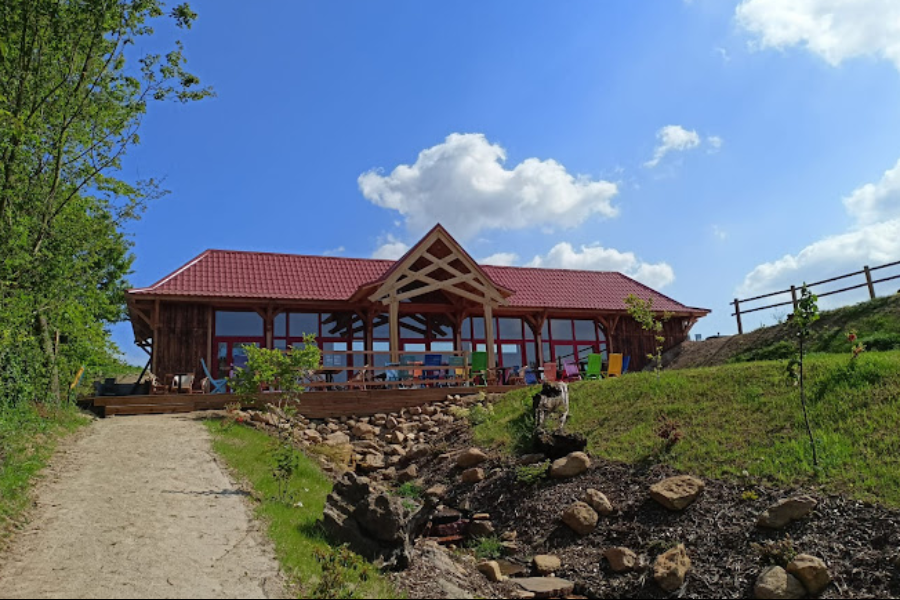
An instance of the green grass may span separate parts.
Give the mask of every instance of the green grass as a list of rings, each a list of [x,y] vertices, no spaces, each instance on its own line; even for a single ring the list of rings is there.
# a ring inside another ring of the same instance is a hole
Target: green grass
[[[318,524],[322,516],[326,498],[331,490],[331,482],[311,459],[298,452],[298,467],[287,486],[290,502],[282,502],[276,498],[278,486],[272,474],[276,440],[264,433],[245,426],[222,427],[221,421],[207,421],[207,425],[213,436],[213,448],[222,456],[233,471],[251,485],[258,501],[256,513],[268,526],[268,534],[274,543],[277,555],[285,572],[298,583],[308,598],[322,578],[322,567],[315,557],[315,551],[327,551],[330,547]],[[387,580],[377,574],[361,584],[362,598],[400,598]],[[355,572],[348,571],[344,574],[352,585],[358,583]]]
[[[808,439],[804,429],[798,389],[785,381],[783,361],[732,364],[716,367],[663,372],[659,383],[653,373],[638,373],[615,379],[570,384],[572,416],[566,429],[587,435],[589,450],[596,455],[627,463],[660,462],[701,476],[736,478],[745,470],[754,476],[777,485],[820,483],[827,491],[843,493],[862,499],[900,507],[900,369],[900,352],[865,353],[851,369],[848,355],[814,355],[807,358],[807,386],[811,417],[819,447],[820,471],[814,473]],[[533,390],[521,390],[507,394],[495,407],[491,420],[475,428],[476,442],[510,449],[520,446],[521,437],[526,431]],[[661,418],[675,422],[683,436],[668,452],[657,432]]]
[[[89,421],[73,406],[68,404],[56,407],[27,403],[16,407],[0,406],[0,545],[9,527],[22,513],[28,504],[30,487],[34,477],[45,467],[55,448],[59,438]]]

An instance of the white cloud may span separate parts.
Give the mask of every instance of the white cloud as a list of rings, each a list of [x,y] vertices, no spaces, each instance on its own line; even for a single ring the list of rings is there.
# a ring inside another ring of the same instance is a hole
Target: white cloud
[[[714,135],[707,137],[707,143],[709,147],[709,152],[712,153],[718,151],[722,147],[723,143],[723,139],[719,136]]]
[[[535,256],[528,266],[548,268],[562,268],[582,270],[617,271],[629,276],[651,287],[659,289],[673,282],[675,278],[673,269],[666,263],[647,263],[638,259],[633,252],[623,252],[598,245],[582,245],[578,251],[569,242],[561,242],[555,246],[544,256]]]
[[[395,260],[403,256],[409,249],[409,245],[397,239],[393,235],[389,234],[384,239],[380,240],[380,246],[372,253],[372,258],[378,259]]]
[[[809,245],[795,255],[787,255],[777,260],[759,265],[747,275],[738,290],[739,296],[751,296],[786,288],[807,281],[815,281],[859,270],[866,264],[872,266],[900,259],[900,160],[894,167],[886,171],[880,181],[863,185],[844,198],[843,202],[846,209],[856,222],[853,228],[845,233],[824,238]]]
[[[483,134],[465,134],[453,133],[443,142],[420,152],[414,165],[397,165],[387,176],[378,170],[367,171],[357,179],[362,195],[376,205],[398,211],[405,219],[407,228],[418,235],[440,221],[452,234],[467,240],[485,229],[520,229],[543,226],[568,228],[578,226],[594,215],[610,218],[619,214],[611,202],[618,192],[616,183],[570,174],[563,165],[551,159],[528,158],[510,169],[505,168],[506,151],[499,145],[490,143]]]
[[[517,254],[509,252],[499,252],[479,260],[479,264],[499,266],[512,266],[517,262],[519,258]]]
[[[341,246],[331,249],[325,250],[322,254],[325,256],[335,256],[343,254],[345,251],[345,246]]]
[[[712,224],[712,229],[713,235],[718,239],[723,241],[728,238],[728,233],[723,228],[716,224]]]
[[[893,168],[885,171],[880,181],[874,184],[870,183],[859,187],[842,200],[846,209],[854,217],[861,226],[895,218],[900,218],[900,159]]]
[[[655,149],[653,158],[644,164],[645,167],[650,168],[657,166],[663,157],[670,152],[675,151],[685,151],[699,146],[701,142],[700,137],[696,131],[684,129],[681,125],[668,125],[663,127],[657,132],[657,136],[659,143]]]
[[[756,44],[762,48],[783,48],[800,45],[819,55],[832,65],[836,66],[846,59],[861,56],[876,56],[890,61],[900,70],[900,3],[895,0],[745,0],[736,8],[736,19],[739,24],[756,36]]]

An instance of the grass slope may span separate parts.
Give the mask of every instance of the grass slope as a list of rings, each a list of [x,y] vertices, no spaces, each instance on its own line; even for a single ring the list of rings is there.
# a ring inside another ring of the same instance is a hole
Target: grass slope
[[[743,472],[778,485],[821,484],[826,491],[846,493],[857,498],[900,507],[900,370],[900,352],[865,353],[851,369],[848,355],[814,355],[807,358],[807,385],[811,416],[819,446],[821,470],[813,475],[810,446],[804,429],[798,389],[786,381],[783,362],[769,361],[663,372],[659,382],[653,373],[630,374],[623,378],[570,384],[572,418],[567,430],[586,434],[591,452],[612,460],[633,463],[645,461],[667,463],[681,470],[708,477],[739,478]],[[477,442],[514,449],[529,432],[532,389],[508,393],[495,407],[490,419],[474,429]],[[663,440],[656,434],[661,419],[673,419],[684,436],[670,451],[665,451]]]
[[[330,590],[334,595],[312,595],[322,576],[322,569],[314,553],[330,549],[329,545],[318,525],[332,484],[312,460],[298,451],[299,466],[288,485],[290,504],[277,500],[277,484],[273,477],[275,440],[263,432],[244,426],[223,427],[220,421],[207,421],[207,425],[213,436],[213,448],[223,457],[231,469],[251,485],[259,502],[256,510],[257,516],[267,523],[269,536],[273,540],[278,558],[285,572],[300,584],[306,597],[335,597],[398,598],[397,594],[386,580],[376,573],[361,585],[358,591],[362,595],[346,596],[338,595],[341,590]],[[359,582],[354,573],[343,573],[353,587]]]
[[[28,505],[29,491],[34,477],[45,467],[55,448],[59,438],[85,424],[89,421],[72,405],[53,407],[28,403],[14,407],[0,405],[0,543],[8,528]]]

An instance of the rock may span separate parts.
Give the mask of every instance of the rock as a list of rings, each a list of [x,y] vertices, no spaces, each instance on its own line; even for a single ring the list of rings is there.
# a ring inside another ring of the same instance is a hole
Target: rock
[[[496,560],[500,567],[501,573],[506,577],[515,577],[528,574],[528,568],[521,564],[503,559]]]
[[[385,457],[381,454],[366,454],[362,461],[356,466],[365,472],[370,472],[379,470],[385,468]]]
[[[675,591],[683,585],[687,573],[692,565],[689,557],[683,544],[679,545],[665,552],[657,557],[653,567],[654,579],[659,587],[670,593]]]
[[[424,491],[423,495],[427,498],[439,500],[445,497],[448,491],[447,486],[442,484],[436,484]]]
[[[613,513],[614,510],[609,500],[603,493],[593,489],[588,489],[581,500],[590,506],[601,516],[607,516]]]
[[[462,513],[454,509],[444,506],[439,506],[434,512],[432,516],[432,522],[436,525],[443,525],[459,521],[462,517]]]
[[[587,442],[586,438],[580,434],[571,434],[558,432],[552,433],[541,431],[535,436],[533,445],[536,452],[544,455],[552,460],[558,459],[566,456],[574,452],[581,452],[586,448]]]
[[[502,573],[499,564],[495,560],[480,562],[477,566],[478,571],[485,575],[488,580],[492,582],[502,582],[505,578]]]
[[[363,441],[357,441],[352,443],[353,448],[355,452],[362,454],[373,453],[380,453],[380,446],[376,442],[369,440],[365,440]]]
[[[382,480],[387,481],[394,481],[397,477],[397,471],[395,467],[392,466],[382,470],[378,474]]]
[[[805,554],[800,554],[793,559],[788,565],[786,569],[787,573],[797,578],[811,595],[820,595],[828,586],[832,580],[831,576],[824,562],[820,558]]]
[[[565,597],[572,593],[574,589],[574,583],[564,579],[553,577],[532,577],[528,578],[520,578],[509,580],[523,590],[530,593],[534,594],[534,598],[556,598]]]
[[[335,432],[327,435],[324,439],[324,444],[331,446],[338,446],[348,444],[350,443],[350,437],[346,434],[342,432]]]
[[[456,462],[457,466],[464,469],[474,467],[488,460],[488,456],[484,452],[477,448],[470,448],[458,456]]]
[[[501,534],[501,541],[508,542],[514,542],[517,538],[517,530],[511,530],[505,532]]]
[[[395,445],[389,445],[386,450],[386,453],[393,456],[404,457],[406,454],[406,450],[400,445],[393,444]]]
[[[376,428],[372,426],[365,423],[359,423],[352,428],[352,432],[353,436],[362,439],[374,439],[376,436]]]
[[[314,429],[306,429],[302,434],[304,438],[312,444],[317,444],[322,443],[323,439],[321,435]]]
[[[759,576],[754,587],[754,598],[761,599],[796,599],[803,598],[806,594],[806,590],[801,582],[792,575],[787,573],[781,566],[775,566],[767,569]]]
[[[349,471],[334,484],[333,492],[328,496],[323,515],[323,527],[327,535],[339,543],[346,543],[354,551],[380,567],[394,569],[405,569],[409,564],[412,535],[421,527],[426,511],[418,511],[411,514],[400,497],[388,495],[372,487],[368,478],[358,476]]]
[[[393,430],[395,431],[390,431],[384,435],[384,441],[390,444],[403,444],[406,439],[406,435],[399,431]]]
[[[428,444],[421,443],[413,445],[407,452],[407,458],[410,460],[416,460],[430,456],[433,452],[433,448]]]
[[[638,563],[638,558],[636,554],[628,548],[622,547],[614,547],[608,549],[604,552],[604,556],[608,562],[612,570],[616,572],[626,572],[634,570]]]
[[[463,483],[477,483],[483,481],[485,478],[485,474],[483,469],[479,468],[471,468],[463,471],[460,477]]]
[[[776,529],[781,529],[793,521],[803,518],[813,511],[817,504],[815,499],[807,495],[804,495],[780,500],[775,504],[770,507],[760,515],[757,524],[762,527]]]
[[[695,501],[705,488],[704,482],[690,475],[682,475],[665,479],[651,486],[650,495],[654,500],[669,510],[678,511],[682,510]]]
[[[590,506],[583,502],[578,501],[574,503],[565,510],[562,515],[562,521],[574,531],[580,535],[586,535],[592,532],[596,527],[599,517],[595,511]]]
[[[390,429],[394,429],[395,428],[399,425],[399,421],[393,416],[390,416],[385,423],[386,428]]]
[[[490,520],[490,515],[489,513],[485,513],[481,512],[483,513],[476,513],[472,515],[472,520]]]
[[[536,572],[545,576],[558,571],[561,567],[561,561],[559,557],[552,555],[535,555],[533,559],[533,565]]]
[[[550,477],[557,479],[570,478],[578,475],[584,472],[590,467],[591,463],[590,459],[584,452],[573,452],[565,457],[558,459],[552,463],[550,470]]]
[[[418,470],[417,466],[413,464],[402,470],[397,473],[397,480],[401,483],[406,483],[417,479],[418,475]]]
[[[495,529],[491,521],[479,520],[477,521],[471,521],[467,530],[469,535],[474,538],[481,538],[493,536],[495,533]]]

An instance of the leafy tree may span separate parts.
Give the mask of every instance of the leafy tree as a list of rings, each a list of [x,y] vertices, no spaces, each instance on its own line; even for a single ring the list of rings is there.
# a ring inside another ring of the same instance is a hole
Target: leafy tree
[[[128,182],[120,176],[122,157],[140,141],[138,131],[151,101],[174,100],[180,102],[199,100],[211,94],[186,67],[180,41],[166,54],[143,53],[136,48],[154,33],[153,25],[168,15],[161,0],[6,0],[0,4],[0,257],[0,323],[0,402],[15,402],[24,399],[60,399],[60,379],[68,380],[81,364],[108,364],[114,351],[105,326],[123,318],[124,294],[132,259],[122,225],[139,217],[148,201],[165,193],[155,180]],[[197,15],[184,3],[167,12],[178,28],[189,29]]]
[[[662,368],[662,354],[665,342],[664,329],[664,322],[671,318],[671,313],[665,312],[659,315],[653,311],[653,297],[649,297],[646,301],[632,294],[625,299],[628,314],[637,321],[644,331],[653,333],[655,344],[654,352],[647,355],[647,359],[656,360],[655,370],[658,381]]]
[[[811,446],[814,466],[818,466],[817,450],[807,408],[804,381],[804,368],[805,344],[811,333],[811,325],[820,318],[817,302],[818,298],[807,287],[805,282],[801,289],[801,294],[789,323],[797,337],[798,341],[797,356],[789,361],[788,368],[789,373],[799,384],[801,404],[804,415],[805,423]]]
[[[306,385],[305,381],[308,374],[319,367],[321,354],[311,333],[304,337],[302,346],[286,350],[260,348],[254,345],[243,345],[247,358],[246,367],[236,370],[233,376],[229,378],[229,386],[247,401],[251,403],[256,400],[258,393],[263,390],[274,389],[278,405],[283,406],[289,402],[298,400]]]

